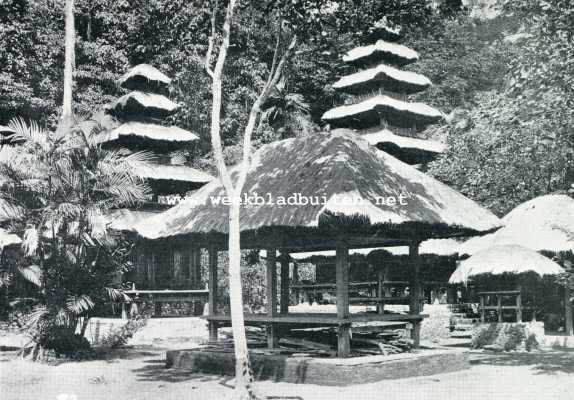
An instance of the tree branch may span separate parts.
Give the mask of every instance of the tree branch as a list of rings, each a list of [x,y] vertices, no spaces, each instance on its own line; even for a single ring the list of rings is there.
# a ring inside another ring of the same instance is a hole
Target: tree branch
[[[235,197],[235,189],[228,170],[224,160],[220,134],[222,98],[222,72],[230,42],[231,26],[236,0],[230,0],[227,9],[223,29],[223,36],[216,64],[212,72],[212,95],[213,99],[211,119],[211,137],[212,149],[217,169],[227,193],[231,197]]]
[[[274,71],[270,71],[270,76],[265,86],[257,99],[251,109],[246,127],[244,132],[243,145],[243,163],[247,165],[250,161],[251,153],[251,139],[256,123],[261,111],[261,107],[267,99],[272,89],[276,85],[280,78],[284,67],[288,59],[297,43],[297,36],[294,35],[287,49],[276,66]],[[244,185],[248,170],[248,168],[246,167],[241,169],[239,178],[235,188],[236,192],[240,195]]]
[[[211,58],[214,46],[215,41],[216,29],[216,15],[218,7],[219,0],[215,0],[215,3],[212,11],[211,20],[211,33],[209,39],[208,49],[205,58],[204,65],[207,72],[209,76],[213,78],[213,71],[210,66],[211,62]]]

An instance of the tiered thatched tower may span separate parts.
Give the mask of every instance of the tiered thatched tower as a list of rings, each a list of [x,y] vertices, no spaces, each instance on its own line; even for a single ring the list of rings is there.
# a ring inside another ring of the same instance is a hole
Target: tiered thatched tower
[[[153,168],[141,172],[141,177],[146,179],[152,188],[154,202],[163,201],[170,196],[183,196],[187,192],[200,187],[213,178],[209,175],[185,165],[180,151],[199,139],[195,134],[175,126],[162,126],[163,120],[177,110],[179,106],[166,97],[171,79],[155,68],[146,64],[141,64],[134,67],[119,79],[119,86],[130,91],[106,108],[106,112],[117,118],[121,125],[102,136],[101,141],[105,148],[122,148],[132,151],[146,151],[154,153],[156,164]]]
[[[348,93],[347,104],[331,109],[324,114],[322,119],[334,127],[355,128],[370,143],[409,164],[423,164],[433,159],[436,155],[445,149],[442,143],[420,138],[420,132],[429,125],[443,119],[443,113],[423,103],[407,102],[408,95],[422,91],[431,86],[431,81],[423,75],[398,69],[417,60],[418,56],[417,52],[396,42],[400,37],[400,29],[390,27],[384,19],[371,30],[369,38],[375,43],[355,48],[343,56],[343,61],[356,68],[356,72],[343,77],[332,86],[336,89]]]
[[[189,192],[202,186],[214,178],[210,175],[185,165],[185,158],[182,152],[199,139],[195,134],[175,126],[165,126],[165,118],[172,114],[179,106],[167,97],[171,79],[155,68],[145,63],[136,66],[119,79],[119,86],[130,91],[106,107],[106,112],[114,116],[121,124],[117,127],[101,135],[99,140],[104,148],[115,149],[124,149],[129,152],[144,151],[153,153],[155,157],[153,166],[137,172],[150,185],[153,193],[147,204],[136,209],[115,210],[110,217],[110,227],[115,230],[132,231],[134,225],[151,216],[175,204]],[[199,256],[199,249],[186,242],[169,243],[137,244],[134,256],[135,274],[127,278],[135,283],[137,289],[202,289]],[[194,306],[197,300],[201,302],[205,293],[180,294],[190,297],[185,301],[170,302],[163,298],[161,307],[156,305],[156,313],[163,315],[187,315],[203,310]],[[193,296],[200,296],[199,300]]]

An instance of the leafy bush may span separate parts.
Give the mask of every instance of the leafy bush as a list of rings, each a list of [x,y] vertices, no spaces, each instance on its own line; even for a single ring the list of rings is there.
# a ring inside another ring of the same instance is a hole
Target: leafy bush
[[[145,327],[150,316],[150,314],[142,313],[129,318],[127,322],[119,328],[115,328],[106,336],[101,340],[101,346],[105,348],[117,348],[127,344],[128,340],[132,338],[136,333]]]

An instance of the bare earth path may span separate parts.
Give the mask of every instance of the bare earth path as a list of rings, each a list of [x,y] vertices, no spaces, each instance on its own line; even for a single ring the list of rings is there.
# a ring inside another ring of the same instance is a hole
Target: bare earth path
[[[104,360],[68,362],[55,366],[31,363],[17,359],[14,352],[0,352],[0,400],[135,400],[144,399],[165,400],[206,399],[225,400],[231,397],[233,381],[219,376],[196,375],[164,368],[165,349],[191,347],[205,337],[205,327],[203,321],[195,319],[152,320],[147,327],[132,340],[132,348],[114,352]],[[273,399],[338,400],[386,399],[391,400],[540,400],[544,399],[561,400],[574,400],[574,350],[566,351],[550,351],[528,354],[520,353],[494,354],[472,353],[474,364],[470,370],[424,377],[385,381],[379,383],[344,387],[327,387],[308,385],[267,382],[259,382],[256,387],[260,393]]]
[[[61,394],[74,394],[78,400],[185,399],[230,399],[232,381],[216,376],[194,375],[184,372],[165,369],[163,365],[164,352],[156,350],[148,350],[140,348],[114,354],[109,360],[88,361],[77,363],[71,362],[55,366],[35,364],[14,359],[5,352],[0,359],[0,397],[4,400],[56,400]],[[574,400],[574,352],[549,352],[533,354],[518,354],[494,356],[479,356],[482,360],[467,371],[424,377],[390,381],[341,388],[266,382],[262,382],[257,385],[260,392],[275,399],[323,399],[327,400],[348,399],[419,399],[424,400],[473,399],[530,400],[539,399]]]

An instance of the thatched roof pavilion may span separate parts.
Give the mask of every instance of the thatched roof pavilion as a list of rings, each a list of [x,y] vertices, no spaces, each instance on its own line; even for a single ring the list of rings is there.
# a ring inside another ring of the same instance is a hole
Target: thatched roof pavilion
[[[484,233],[499,228],[499,220],[490,212],[443,184],[385,153],[378,151],[350,131],[341,130],[271,143],[254,153],[243,194],[259,194],[263,200],[256,205],[243,205],[241,220],[242,248],[267,249],[268,314],[246,315],[246,324],[265,324],[271,328],[268,338],[270,347],[275,345],[277,337],[274,328],[279,325],[338,326],[339,356],[348,356],[350,349],[350,329],[353,324],[376,321],[382,323],[409,321],[413,323],[413,338],[418,344],[421,315],[418,247],[421,241],[431,238],[443,238]],[[229,210],[221,182],[217,180],[206,185],[182,203],[137,225],[135,230],[146,239],[189,240],[197,246],[208,247],[210,251],[209,285],[210,291],[210,336],[215,339],[218,325],[230,322],[229,316],[218,315],[215,305],[217,289],[217,249],[224,250],[227,244]],[[349,248],[409,245],[409,258],[412,269],[410,314],[349,314]],[[289,286],[289,266],[287,257],[281,257],[281,314],[277,316],[276,293],[276,254],[278,249],[284,254],[299,251],[326,250],[336,248],[336,267],[337,315],[289,315],[288,310]],[[232,172],[232,179],[237,179],[238,171],[236,167]]]
[[[298,193],[309,199],[319,199],[311,205],[268,204],[244,208],[241,222],[244,235],[259,243],[264,239],[258,233],[270,229],[282,240],[281,247],[294,249],[317,248],[332,248],[332,239],[341,233],[355,231],[362,237],[367,231],[372,239],[362,238],[355,244],[349,236],[351,247],[371,247],[389,244],[395,245],[408,244],[415,234],[420,241],[431,238],[442,238],[483,233],[499,228],[499,220],[491,213],[447,186],[390,156],[371,147],[351,131],[338,130],[304,138],[290,139],[266,145],[254,154],[252,167],[247,177],[244,193],[268,195],[277,202]],[[227,234],[227,205],[214,203],[212,199],[220,199],[225,193],[220,181],[214,181],[200,190],[186,202],[139,225],[138,232],[144,237],[154,239],[180,235],[194,235]],[[307,237],[301,242],[291,234],[305,231]],[[391,198],[390,204],[376,204]],[[330,233],[332,237],[324,241],[325,233]],[[399,204],[401,194],[405,204]]]
[[[472,238],[460,245],[458,253],[471,255],[493,246],[513,244],[518,245],[537,251],[545,251],[557,252],[574,250],[574,199],[566,195],[557,194],[541,196],[530,200],[518,206],[505,216],[502,220],[504,227],[494,233],[480,237]]]

